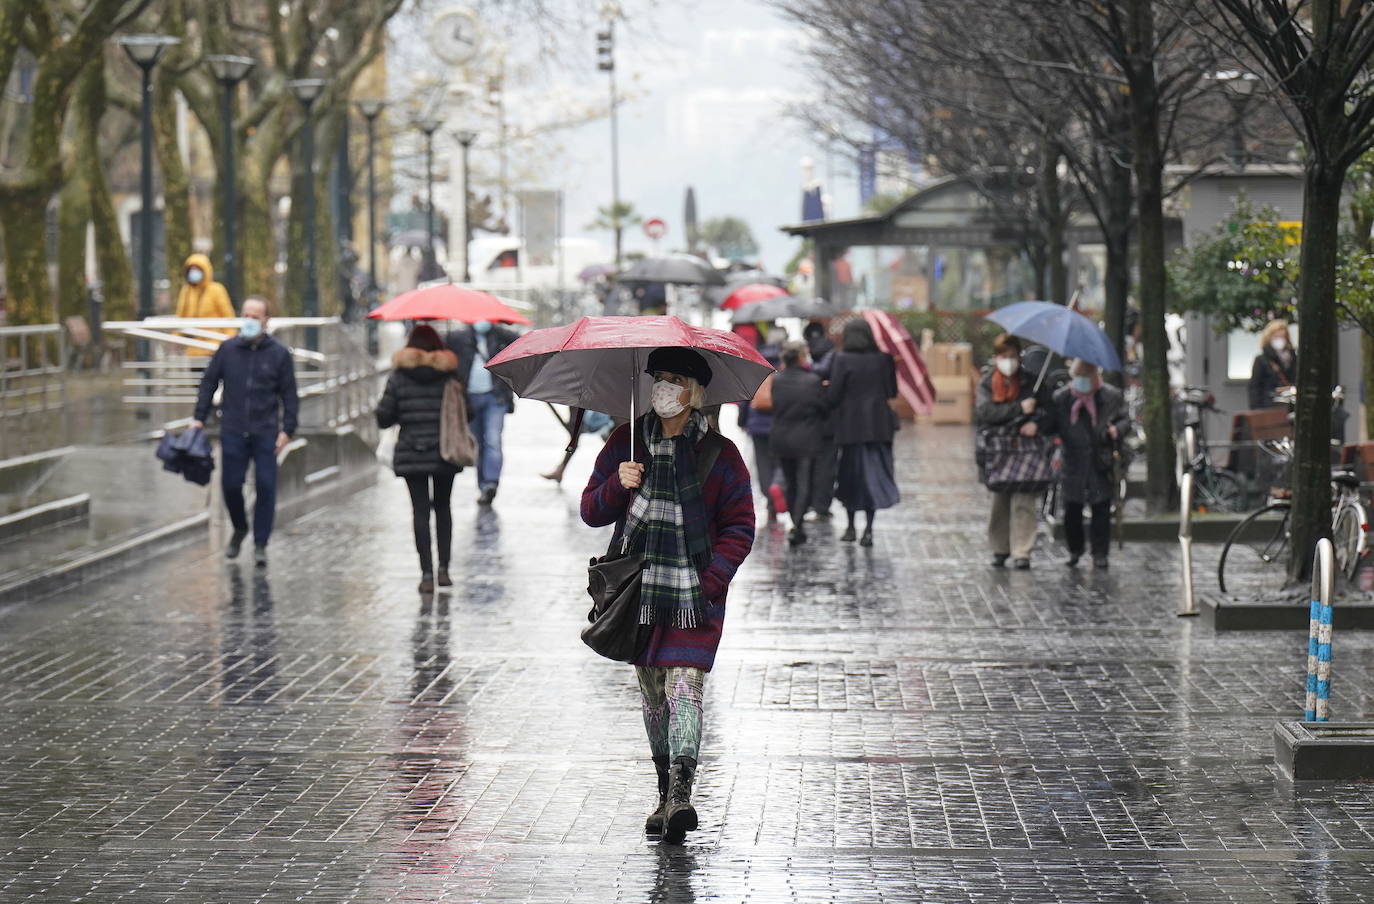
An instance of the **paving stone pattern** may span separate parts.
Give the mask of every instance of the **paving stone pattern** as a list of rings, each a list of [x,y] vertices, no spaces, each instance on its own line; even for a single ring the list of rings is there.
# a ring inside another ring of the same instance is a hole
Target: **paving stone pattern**
[[[558,428],[545,410],[525,404],[508,426],[507,476],[493,511],[478,511],[469,474],[458,478],[453,592],[420,598],[404,487],[393,479],[284,527],[266,573],[224,562],[212,547],[188,548],[95,585],[0,613],[0,901],[338,901],[573,902],[1374,901],[1374,785],[1291,786],[1278,782],[1270,741],[1274,720],[1298,715],[1304,667],[1300,632],[1225,633],[1174,616],[1180,593],[1173,545],[1137,546],[1115,553],[1110,571],[1068,570],[1045,538],[1028,574],[987,568],[983,532],[986,497],[973,481],[970,438],[963,428],[904,430],[897,447],[903,506],[881,514],[871,551],[836,542],[837,529],[817,525],[811,545],[789,550],[780,528],[766,529],[732,589],[725,643],[707,686],[707,730],[697,797],[702,824],[682,848],[663,847],[641,836],[654,785],[629,669],[594,658],[575,637],[585,611],[583,564],[607,539],[577,521],[577,494],[595,449],[581,451],[562,490],[534,476],[557,456]],[[1349,631],[1337,635],[1333,713],[1340,719],[1374,718],[1374,640]]]

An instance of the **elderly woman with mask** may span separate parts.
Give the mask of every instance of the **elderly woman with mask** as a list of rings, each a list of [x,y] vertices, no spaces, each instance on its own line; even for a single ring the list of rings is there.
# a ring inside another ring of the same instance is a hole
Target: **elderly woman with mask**
[[[1062,441],[1061,489],[1065,536],[1070,555],[1066,565],[1075,567],[1086,549],[1082,507],[1087,506],[1091,509],[1090,543],[1094,567],[1107,568],[1111,526],[1111,507],[1114,496],[1113,475],[1113,453],[1116,442],[1130,426],[1123,394],[1116,387],[1103,383],[1098,366],[1086,361],[1076,359],[1070,369],[1070,382],[1055,393],[1053,400],[1056,430]]]
[[[689,348],[664,347],[648,355],[646,372],[653,376],[652,413],[616,429],[603,447],[581,499],[581,517],[591,527],[616,524],[612,545],[619,549],[621,537],[628,537],[630,550],[645,552],[640,623],[654,626],[650,641],[634,664],[651,755],[658,775],[658,805],[645,822],[646,832],[677,844],[697,825],[697,814],[690,801],[701,739],[704,678],[712,667],[722,632],[728,586],[753,545],[755,521],[749,471],[733,442],[711,430],[701,410],[712,372],[704,357]],[[699,455],[715,456],[709,471],[699,481],[697,460]],[[631,458],[630,429],[635,431],[635,458]]]
[[[1288,324],[1281,320],[1272,320],[1265,327],[1260,336],[1261,352],[1254,360],[1248,388],[1250,409],[1280,407],[1284,404],[1273,397],[1277,391],[1296,385],[1296,354],[1289,337]]]
[[[1048,391],[1036,387],[1036,376],[1021,365],[1022,345],[1017,337],[1002,333],[994,342],[992,363],[978,385],[975,398],[974,421],[979,430],[999,437],[1016,436],[1031,438],[1044,435],[1052,422],[1051,412],[1047,410]],[[1001,488],[994,485],[989,487],[993,497],[988,526],[993,567],[1004,567],[1010,557],[1017,570],[1028,570],[1036,535],[1037,509],[1042,489]]]

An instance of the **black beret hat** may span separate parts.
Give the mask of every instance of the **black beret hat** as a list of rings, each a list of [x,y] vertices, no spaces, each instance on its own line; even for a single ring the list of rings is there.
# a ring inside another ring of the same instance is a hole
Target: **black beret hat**
[[[661,347],[651,352],[648,358],[645,373],[650,374],[661,371],[694,378],[704,387],[710,384],[712,374],[706,359],[699,353],[692,349],[684,347]]]

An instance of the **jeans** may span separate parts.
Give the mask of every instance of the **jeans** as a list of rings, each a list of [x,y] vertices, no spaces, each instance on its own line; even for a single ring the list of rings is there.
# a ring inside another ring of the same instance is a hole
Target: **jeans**
[[[429,525],[431,509],[434,513],[440,569],[447,569],[451,553],[452,517],[450,499],[455,475],[445,473],[430,475],[412,475],[405,478],[413,509],[413,524],[416,547],[420,559],[422,574],[432,574],[434,570]],[[431,480],[433,487],[432,498],[430,492]]]
[[[250,459],[254,464],[256,495],[254,508],[253,533],[255,546],[267,546],[274,522],[277,480],[276,433],[226,433],[221,436],[222,466],[221,485],[226,508],[235,531],[240,532],[248,530],[243,489]]]
[[[1106,558],[1109,552],[1112,525],[1111,512],[1112,502],[1108,500],[1101,503],[1091,505],[1091,522],[1088,534],[1091,546],[1091,553],[1094,558]],[[1085,536],[1082,504],[1070,503],[1066,501],[1064,505],[1064,524],[1065,538],[1069,553],[1073,556],[1081,556],[1085,549]]]
[[[993,499],[988,526],[989,540],[993,553],[999,555],[1008,555],[1015,559],[1029,559],[1036,538],[1037,518],[1037,509],[1040,493],[1024,493],[992,492]]]
[[[496,487],[499,483],[502,467],[502,435],[504,420],[507,410],[506,403],[494,392],[472,394],[468,395],[470,428],[478,448],[478,489],[483,490]]]
[[[811,484],[813,458],[779,458],[778,462],[783,475],[787,505],[793,525],[800,525],[811,502],[812,488]]]

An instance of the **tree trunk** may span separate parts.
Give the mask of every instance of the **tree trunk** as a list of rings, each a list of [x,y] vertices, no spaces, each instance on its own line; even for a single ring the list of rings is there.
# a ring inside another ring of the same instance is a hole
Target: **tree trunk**
[[[192,252],[193,230],[191,214],[190,183],[182,158],[177,129],[177,90],[175,80],[168,77],[157,77],[156,69],[153,95],[153,124],[154,148],[161,178],[164,207],[165,255],[166,276],[174,299],[183,279],[184,259]],[[242,300],[232,299],[235,306]],[[223,276],[217,274],[218,280],[223,281]]]
[[[1069,281],[1065,256],[1065,243],[1066,220],[1058,168],[1061,156],[1058,146],[1047,140],[1042,142],[1042,151],[1039,166],[1038,180],[1039,184],[1038,205],[1044,233],[1044,259],[1048,284],[1042,284],[1046,292],[1045,299],[1061,304],[1067,304],[1069,297]]]
[[[57,260],[57,304],[59,319],[71,316],[85,316],[87,227],[90,219],[90,193],[86,177],[89,170],[84,160],[79,160],[76,170],[71,176],[59,196]]]
[[[1125,325],[1132,279],[1131,266],[1131,238],[1134,217],[1132,208],[1134,203],[1132,176],[1129,169],[1120,166],[1112,168],[1108,194],[1104,206],[1107,213],[1107,223],[1101,224],[1104,236],[1106,259],[1104,279],[1106,331],[1120,357],[1124,357],[1125,343]]]
[[[1144,354],[1142,379],[1145,395],[1145,430],[1148,437],[1146,502],[1148,512],[1159,513],[1169,510],[1176,495],[1166,331],[1167,279],[1164,240],[1163,187],[1163,159],[1159,123],[1159,98],[1152,57],[1134,58],[1130,83],[1132,112],[1133,161],[1136,183],[1139,261],[1139,293]],[[1151,0],[1133,0],[1129,14],[1131,43],[1145,55],[1154,45],[1153,10]]]
[[[105,302],[102,317],[107,320],[134,320],[135,312],[132,264],[122,239],[102,157],[100,127],[106,106],[105,73],[103,65],[93,65],[80,86],[78,127],[79,131],[78,168],[88,194],[90,218],[93,222],[97,271],[102,282]],[[86,306],[83,291],[79,312],[85,314]],[[66,276],[60,272],[59,279]]]
[[[1298,359],[1296,419],[1293,470],[1292,543],[1290,549],[1289,576],[1296,581],[1308,577],[1316,540],[1331,535],[1331,500],[1330,481],[1331,459],[1331,392],[1334,381],[1333,353],[1336,342],[1335,275],[1344,174],[1315,158],[1309,162],[1306,174],[1297,315],[1302,332],[1303,352]]]
[[[47,264],[46,245],[46,209],[49,196],[48,185],[0,193],[0,220],[6,225],[3,231],[6,271],[7,312],[9,325],[53,323],[54,309]]]

